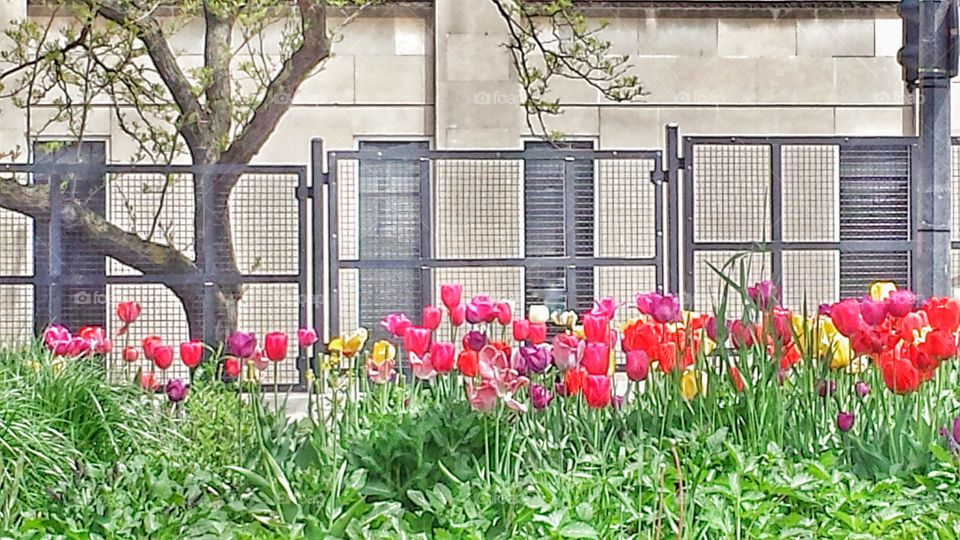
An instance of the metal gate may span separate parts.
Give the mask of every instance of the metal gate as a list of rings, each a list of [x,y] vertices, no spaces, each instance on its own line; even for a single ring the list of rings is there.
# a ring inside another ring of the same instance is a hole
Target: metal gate
[[[380,321],[388,312],[403,311],[418,320],[421,306],[436,302],[440,284],[454,281],[464,285],[464,295],[488,294],[497,299],[514,300],[519,312],[532,303],[546,304],[553,309],[588,306],[595,297],[610,296],[632,304],[634,292],[664,288],[663,186],[661,150],[599,151],[577,145],[529,145],[522,151],[437,151],[415,143],[361,143],[357,151],[328,153],[326,174],[328,219],[329,333],[335,335],[363,325],[377,335]]]
[[[720,269],[734,254],[746,252],[747,280],[770,279],[784,290],[784,303],[791,308],[815,310],[820,303],[863,294],[870,281],[891,279],[903,286],[911,286],[911,158],[917,139],[895,137],[734,137],[709,136],[683,138],[683,284],[685,305],[708,311],[717,298],[722,280],[708,264]],[[737,279],[742,266],[728,268]],[[733,310],[739,309],[731,296]]]

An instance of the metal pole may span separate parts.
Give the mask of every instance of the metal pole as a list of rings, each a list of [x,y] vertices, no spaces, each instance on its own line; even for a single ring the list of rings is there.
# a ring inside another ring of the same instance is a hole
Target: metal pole
[[[667,260],[669,270],[668,289],[669,293],[679,295],[681,291],[680,284],[680,245],[679,176],[681,165],[679,154],[678,124],[671,123],[666,126],[666,166],[668,194],[667,213],[669,253]]]
[[[921,298],[950,295],[951,291],[950,258],[950,227],[951,223],[950,184],[951,131],[950,114],[950,78],[948,70],[946,36],[946,14],[951,2],[936,0],[920,0],[920,34],[919,95],[920,111],[918,156],[913,161],[916,165],[912,189],[915,208],[913,277],[915,291]]]
[[[61,175],[51,175],[48,179],[50,214],[48,244],[48,307],[49,323],[62,323],[62,286],[60,281],[62,272],[61,245],[62,204]]]

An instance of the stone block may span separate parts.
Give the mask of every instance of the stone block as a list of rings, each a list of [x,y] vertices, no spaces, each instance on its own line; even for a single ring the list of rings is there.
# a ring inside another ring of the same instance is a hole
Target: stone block
[[[422,56],[427,55],[429,49],[428,44],[433,36],[428,34],[427,26],[425,19],[418,17],[398,17],[394,19],[395,37],[395,54],[402,56]]]
[[[355,101],[355,56],[335,55],[328,60],[320,69],[304,81],[294,97],[294,104],[349,104]]]
[[[356,60],[355,81],[357,103],[424,103],[430,101],[432,96],[427,95],[426,67],[427,58],[423,56],[357,56]]]
[[[875,46],[874,19],[839,18],[835,19],[815,18],[817,19],[801,19],[797,21],[797,54],[801,56],[827,57],[848,56],[857,56],[870,57],[874,55]]]
[[[754,19],[720,19],[718,26],[718,55],[723,56],[747,57],[788,56],[794,56],[797,52],[797,42],[796,21],[791,19],[781,20],[756,18]]]
[[[878,57],[895,57],[898,51],[902,46],[902,21],[898,18],[895,17],[891,18],[879,18],[875,20],[875,55]]]
[[[902,105],[904,101],[904,86],[901,79],[902,69],[894,57],[883,57],[879,58],[835,58],[835,77],[837,89],[837,101],[844,104],[848,103],[890,105]]]
[[[669,56],[713,56],[717,54],[718,23],[717,19],[707,18],[651,18],[639,19],[639,55]]]
[[[449,81],[508,81],[513,79],[513,69],[509,53],[502,45],[503,40],[498,37],[474,34],[449,34],[444,41],[445,47],[443,52],[445,72],[445,78],[442,73],[438,79]]]
[[[837,107],[835,111],[835,129],[837,134],[846,135],[901,136],[905,134],[905,126],[910,127],[906,120],[907,111],[902,107],[869,107],[851,108]]]

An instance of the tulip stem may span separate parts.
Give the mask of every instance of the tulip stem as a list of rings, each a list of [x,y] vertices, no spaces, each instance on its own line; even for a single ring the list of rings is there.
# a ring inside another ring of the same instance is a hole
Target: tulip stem
[[[279,412],[278,403],[278,398],[279,388],[278,384],[279,376],[279,362],[273,362],[274,371],[273,376],[274,374],[274,412],[277,413]]]

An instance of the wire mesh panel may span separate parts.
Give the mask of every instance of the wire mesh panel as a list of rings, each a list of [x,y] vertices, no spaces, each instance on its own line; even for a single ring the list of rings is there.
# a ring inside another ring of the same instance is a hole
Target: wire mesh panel
[[[524,254],[523,196],[522,181],[522,162],[518,160],[491,160],[441,159],[434,162],[434,222],[436,259],[449,259],[521,258]]]
[[[726,314],[728,318],[735,318],[741,315],[743,310],[743,302],[739,292],[728,286],[727,281],[722,278],[718,270],[737,285],[748,285],[761,280],[771,279],[772,267],[772,258],[770,253],[747,253],[731,251],[702,251],[695,255],[696,280],[697,284],[695,303],[697,309],[709,312],[719,308],[726,298]]]
[[[278,365],[278,379],[274,381],[274,366],[272,365],[259,376],[260,382],[270,384],[276,382],[280,384],[297,384],[300,380],[297,341],[290,331],[298,327],[302,306],[302,300],[298,283],[263,283],[245,285],[242,299],[239,303],[239,317],[238,326],[248,332],[254,332],[261,344],[265,335],[272,331],[281,331],[288,334],[288,345],[286,357]]]
[[[26,344],[32,338],[34,327],[34,286],[26,283],[4,283],[4,280],[19,281],[31,278],[35,272],[33,255],[34,233],[34,220],[20,213],[0,208],[0,268],[0,335],[0,342],[7,344]],[[11,173],[3,175],[0,181],[9,181],[27,185],[29,180],[28,175],[24,174]]]
[[[596,276],[596,298],[604,298],[611,297],[624,306],[618,309],[614,324],[619,325],[627,320],[631,314],[632,306],[636,306],[635,299],[637,294],[654,290],[656,285],[655,267],[650,266],[604,266],[595,268]]]
[[[181,299],[163,284],[112,284],[107,286],[106,303],[109,316],[106,328],[110,336],[115,336],[121,324],[110,307],[126,301],[137,301],[143,308],[140,316],[134,324],[130,326],[126,334],[115,339],[113,352],[107,357],[108,374],[113,381],[127,380],[140,369],[147,373],[153,369],[152,363],[141,355],[136,363],[123,362],[122,351],[126,345],[140,347],[143,338],[150,336],[160,336],[165,343],[174,347],[176,360],[169,369],[156,372],[158,382],[163,384],[171,378],[186,378],[189,372],[179,359],[178,344],[190,338],[186,313]]]
[[[693,176],[694,196],[693,218],[696,224],[694,230],[695,240],[705,242],[758,242],[771,240],[770,215],[770,205],[771,151],[768,145],[715,145],[705,144],[694,147],[692,159],[697,163]]]
[[[299,236],[301,223],[296,192],[300,179],[296,174],[257,173],[242,175],[231,193],[229,201],[229,213],[237,267],[242,274],[298,276],[301,251]]]
[[[766,251],[769,255],[768,276],[781,287],[786,305],[795,309],[834,300],[840,295],[861,295],[871,281],[893,279],[902,285],[910,285],[910,205],[909,194],[911,139],[894,137],[864,138],[844,137],[686,137],[685,144],[686,167],[684,212],[685,226],[685,299],[701,310],[707,298],[701,290],[700,279],[709,279],[711,272],[700,267],[708,252],[725,253]]]

